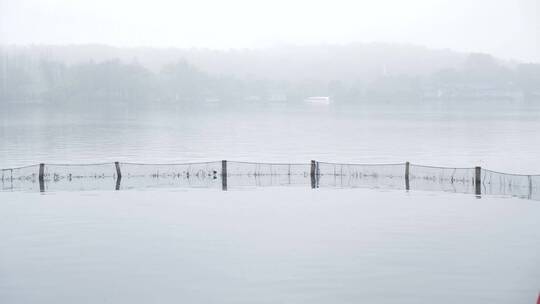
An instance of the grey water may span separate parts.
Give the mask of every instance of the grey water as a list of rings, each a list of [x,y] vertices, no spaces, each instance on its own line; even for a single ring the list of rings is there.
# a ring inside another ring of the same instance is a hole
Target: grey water
[[[453,193],[374,189],[317,189],[276,187],[223,191],[212,189],[152,189],[123,191],[49,192],[44,193],[0,192],[0,303],[354,303],[535,303],[540,285],[539,202],[498,196],[481,197]],[[484,111],[480,108],[452,109],[385,110],[380,108],[317,106],[294,107],[269,105],[244,109],[152,109],[136,111],[119,108],[58,112],[34,105],[0,112],[0,168],[40,163],[89,163],[119,161],[150,163],[190,162],[225,159],[247,161],[289,162],[327,161],[365,163],[391,163],[409,161],[419,164],[462,167],[482,166],[497,171],[529,174],[540,173],[540,112],[535,110]]]
[[[433,109],[394,109],[390,110],[355,107],[308,106],[298,107],[267,105],[238,110],[209,108],[196,110],[170,109],[133,110],[117,108],[82,111],[57,111],[37,106],[0,112],[0,168],[16,167],[39,163],[94,163],[118,161],[148,163],[164,163],[227,160],[273,162],[307,162],[312,159],[331,162],[374,163],[392,163],[409,161],[417,164],[456,167],[471,167],[478,166],[509,173],[540,174],[540,163],[537,158],[540,153],[540,111],[536,109],[485,111],[481,108]]]
[[[262,188],[246,191],[222,191],[205,189],[133,191],[34,193],[0,193],[0,302],[12,304],[27,303],[363,303],[429,303],[524,304],[535,303],[540,283],[540,228],[539,224],[540,206],[537,202],[509,198],[487,197],[480,200],[471,195],[427,192],[379,191],[368,189],[341,189]]]

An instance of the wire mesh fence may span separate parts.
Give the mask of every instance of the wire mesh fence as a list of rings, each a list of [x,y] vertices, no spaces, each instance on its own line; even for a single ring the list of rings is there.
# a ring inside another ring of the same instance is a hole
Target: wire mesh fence
[[[430,166],[411,164],[409,177],[411,189],[434,191],[443,191],[461,193],[475,193],[475,168],[453,168]]]
[[[227,184],[229,187],[272,186],[284,186],[305,185],[309,185],[310,181],[310,163],[301,164],[299,163],[294,164],[276,163],[235,162],[233,161],[227,163]]]
[[[114,185],[116,178],[116,172],[114,164],[106,163],[101,163],[97,164],[85,164],[81,165],[77,164],[58,164],[44,165],[43,175],[44,185],[47,191],[72,190],[91,190],[110,189],[110,185]]]
[[[318,187],[330,187],[353,188],[361,187],[374,188],[388,188],[399,189],[406,188],[405,181],[405,163],[393,164],[347,164],[319,162],[317,164],[319,176],[318,181]]]
[[[169,187],[218,188],[221,186],[221,161],[213,162],[186,163],[180,164],[152,164],[130,163],[120,163],[121,177],[121,181],[117,186],[118,189],[132,189],[148,187],[153,187],[157,188],[162,187],[166,188]]]
[[[491,195],[510,195],[529,199],[540,200],[540,175],[529,175],[509,174],[483,169],[482,172],[482,192]]]
[[[38,178],[39,176],[39,165],[32,165],[28,166],[15,168],[3,169],[1,171],[1,189],[5,191],[5,190],[18,191],[32,191],[39,190]]]
[[[540,200],[540,175],[523,175],[502,173],[478,167],[462,168],[438,167],[405,163],[383,164],[356,164],[321,162],[313,161],[306,163],[269,163],[226,161],[212,161],[211,162],[160,164],[131,163],[63,164],[41,164],[15,168],[1,169],[1,181],[0,190],[5,191],[31,191],[98,190],[183,187],[188,188],[211,188],[227,190],[233,188],[281,186],[304,186],[314,188],[326,187],[339,188],[380,188],[414,190],[443,191],[481,195],[507,195],[536,200]]]

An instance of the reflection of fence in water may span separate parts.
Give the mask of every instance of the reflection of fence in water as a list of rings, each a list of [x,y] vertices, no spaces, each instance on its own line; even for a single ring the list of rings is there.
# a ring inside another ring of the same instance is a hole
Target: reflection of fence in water
[[[252,187],[309,185],[313,188],[324,187],[351,188],[360,187],[443,191],[480,194],[509,195],[540,200],[540,175],[524,175],[508,174],[479,168],[453,168],[428,166],[405,163],[391,164],[354,164],[319,162],[301,164],[241,162],[227,161],[174,164],[108,163],[77,165],[71,164],[35,165],[1,170],[1,191],[38,191],[129,189],[153,187],[181,187],[218,188]]]

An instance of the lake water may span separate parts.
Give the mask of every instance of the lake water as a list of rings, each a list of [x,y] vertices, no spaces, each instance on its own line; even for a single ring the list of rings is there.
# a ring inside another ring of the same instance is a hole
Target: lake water
[[[381,191],[366,189],[321,189],[309,191],[301,188],[262,188],[245,191],[223,191],[203,189],[102,192],[62,192],[42,195],[33,193],[0,193],[0,303],[315,303],[423,303],[528,304],[535,303],[540,283],[540,203],[527,200],[491,197],[477,199],[471,195],[427,192]]]
[[[29,193],[0,191],[0,303],[363,303],[535,303],[540,285],[540,204],[536,201],[494,196],[481,197],[456,193],[365,189],[309,189],[305,186],[239,189],[225,192],[214,189],[178,189]],[[367,163],[392,163],[408,161],[419,164],[464,167],[480,165],[497,171],[540,174],[540,114],[536,111],[503,111],[487,114],[481,111],[402,111],[398,113],[378,110],[324,107],[299,108],[267,107],[255,110],[144,111],[132,112],[122,110],[54,113],[38,108],[0,112],[0,168],[40,163],[89,163],[118,161],[160,163],[205,161],[225,159],[244,161],[291,162],[325,161]]]
[[[392,163],[409,161],[413,163],[454,167],[473,167],[479,165],[493,170],[513,173],[540,174],[540,111],[502,111],[486,114],[478,110],[442,111],[419,111],[404,110],[397,113],[356,108],[310,107],[300,108],[266,107],[249,110],[165,111],[147,111],[131,112],[119,109],[82,114],[54,113],[41,109],[29,109],[0,113],[0,168],[41,163],[88,163],[121,161],[159,163],[204,161],[221,159],[268,162],[309,162],[312,158],[320,161],[366,163]]]

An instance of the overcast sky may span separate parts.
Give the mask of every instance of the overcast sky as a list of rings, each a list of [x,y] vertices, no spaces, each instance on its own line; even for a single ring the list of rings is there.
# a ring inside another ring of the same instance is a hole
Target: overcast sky
[[[196,0],[190,1],[156,0],[148,1],[120,0],[0,0],[0,44],[75,44],[96,43],[120,46],[191,47],[228,48],[261,47],[284,44],[302,44],[368,42],[388,42],[411,43],[436,48],[449,48],[462,51],[488,52],[500,57],[540,62],[540,0],[382,0],[364,1],[270,0],[266,1],[246,0]]]

